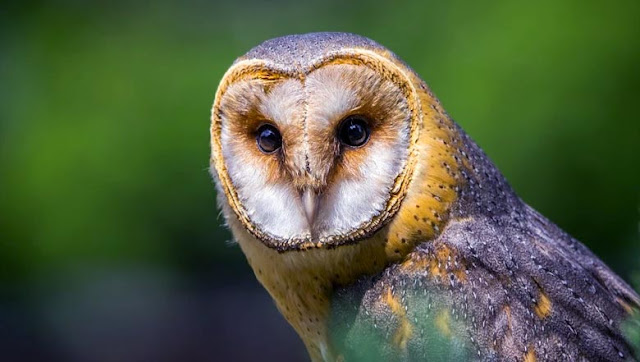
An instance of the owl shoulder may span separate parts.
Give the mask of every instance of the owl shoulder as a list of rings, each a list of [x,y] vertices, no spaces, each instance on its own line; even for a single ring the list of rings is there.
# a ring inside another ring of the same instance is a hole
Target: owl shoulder
[[[631,352],[620,332],[620,325],[627,316],[628,310],[637,307],[637,295],[584,246],[530,208],[526,208],[523,221],[507,217],[472,217],[451,221],[435,240],[423,242],[402,262],[390,266],[380,275],[363,279],[355,285],[337,290],[332,301],[332,338],[348,360],[399,360],[433,358],[445,360],[494,359],[564,360],[583,357],[616,360],[630,356]]]

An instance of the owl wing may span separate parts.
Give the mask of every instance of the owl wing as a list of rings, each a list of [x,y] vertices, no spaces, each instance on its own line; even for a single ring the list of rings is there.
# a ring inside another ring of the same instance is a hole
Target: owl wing
[[[635,359],[620,331],[620,325],[640,303],[637,294],[584,246],[529,207],[525,207],[525,220],[519,220],[508,217],[475,217],[451,221],[437,239],[421,243],[402,263],[390,266],[382,275],[359,281],[356,285],[337,290],[332,301],[332,341],[346,361],[443,360],[526,360],[599,360],[622,361]]]

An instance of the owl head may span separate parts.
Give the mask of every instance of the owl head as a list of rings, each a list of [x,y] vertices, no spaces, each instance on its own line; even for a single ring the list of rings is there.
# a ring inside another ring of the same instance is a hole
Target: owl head
[[[221,80],[212,109],[211,140],[211,171],[216,180],[220,201],[227,218],[235,217],[249,233],[271,248],[281,251],[332,247],[355,242],[371,235],[385,225],[396,213],[406,192],[417,156],[415,150],[422,119],[413,72],[393,54],[373,41],[353,34],[331,33],[313,33],[271,39],[254,48],[234,63]]]

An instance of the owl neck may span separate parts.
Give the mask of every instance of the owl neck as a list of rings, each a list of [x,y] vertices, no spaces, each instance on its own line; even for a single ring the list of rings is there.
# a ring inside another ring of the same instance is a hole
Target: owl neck
[[[329,343],[327,326],[330,310],[330,301],[334,287],[353,284],[359,276],[379,274],[388,263],[385,248],[385,240],[382,235],[372,237],[357,244],[344,246],[330,250],[318,249],[280,253],[267,247],[248,233],[244,229],[237,221],[231,221],[230,226],[257,278],[273,298],[280,312],[292,326],[304,342],[313,361],[330,361],[336,359]]]

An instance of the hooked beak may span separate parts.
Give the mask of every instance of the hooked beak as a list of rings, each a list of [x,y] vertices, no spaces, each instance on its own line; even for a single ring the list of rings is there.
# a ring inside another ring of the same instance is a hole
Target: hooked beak
[[[318,201],[317,203],[318,196],[316,192],[310,188],[306,188],[302,194],[302,202],[306,218],[310,226],[313,225],[316,215],[317,211],[317,207]]]

